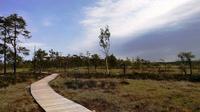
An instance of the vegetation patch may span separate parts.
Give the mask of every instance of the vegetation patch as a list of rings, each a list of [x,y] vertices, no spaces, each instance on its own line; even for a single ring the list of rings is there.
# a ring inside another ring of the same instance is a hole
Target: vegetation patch
[[[5,88],[9,86],[10,85],[14,85],[12,84],[18,83],[29,82],[31,85],[32,79],[36,80],[41,78],[48,75],[44,73],[35,73],[35,74],[28,72],[20,72],[22,73],[17,73],[17,77],[15,81],[15,76],[11,73],[7,73],[6,75],[0,74],[0,88]]]
[[[90,79],[82,78],[77,78],[75,83],[75,79],[67,77],[63,75],[51,82],[52,87],[60,94],[92,110],[96,110],[96,112],[162,112],[191,112],[189,111],[196,112],[200,112],[200,101],[198,100],[200,96],[200,83],[195,83],[183,81],[172,81],[174,80],[167,81],[159,80],[161,81],[151,80],[140,80],[128,79],[124,80],[116,78],[94,78]],[[113,88],[110,86],[110,82],[115,83],[114,89],[109,89],[106,87]],[[74,88],[73,84],[75,85],[79,85],[79,88]],[[101,86],[105,84],[106,86]]]
[[[49,74],[42,73],[44,74],[21,73],[17,73],[17,80],[15,84],[13,83],[14,78],[13,74],[1,75],[0,76],[0,105],[0,111],[3,112],[44,112],[35,101],[31,95],[30,92],[30,84],[44,77]]]
[[[30,94],[28,89],[29,83],[25,82],[23,83],[19,83],[15,85],[11,85],[8,87],[4,89],[0,89],[0,107],[1,112],[44,112],[38,105],[34,100],[32,96]]]
[[[90,79],[86,80],[68,80],[65,82],[65,86],[70,89],[115,89],[117,84],[117,82],[104,80],[99,80],[99,81],[97,80]]]
[[[140,73],[124,74],[126,75],[122,74],[119,74],[117,75],[113,73],[113,74],[96,73],[89,73],[91,74],[83,73],[71,73],[71,72],[65,75],[66,76],[73,78],[79,78],[86,79],[99,78],[97,79],[105,78],[109,78],[126,79],[141,79],[145,80],[149,79],[154,80],[166,80],[183,81],[200,82],[200,75],[198,74],[189,75],[179,74],[164,74],[148,73]]]

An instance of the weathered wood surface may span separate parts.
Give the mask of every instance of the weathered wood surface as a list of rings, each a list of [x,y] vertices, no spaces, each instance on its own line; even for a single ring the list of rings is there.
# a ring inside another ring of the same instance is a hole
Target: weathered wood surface
[[[47,112],[93,112],[86,108],[72,101],[65,98],[57,93],[50,87],[48,83],[52,80],[56,78],[59,75],[57,74],[52,74],[32,84],[31,85],[31,93],[34,98],[39,105]]]

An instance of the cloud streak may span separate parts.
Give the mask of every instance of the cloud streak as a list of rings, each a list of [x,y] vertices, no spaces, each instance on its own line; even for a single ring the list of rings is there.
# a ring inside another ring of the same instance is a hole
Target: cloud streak
[[[172,0],[174,1],[168,0],[99,0],[95,5],[85,8],[85,18],[80,22],[86,30],[85,31],[86,36],[85,41],[79,42],[75,45],[81,48],[85,47],[86,48],[91,48],[95,45],[98,40],[99,28],[109,24],[111,30],[112,36],[111,38],[116,41],[119,40],[124,40],[133,39],[138,37],[143,34],[162,28],[168,28],[175,29],[181,27],[181,24],[184,24],[185,20],[189,19],[196,14],[200,12],[200,2],[192,0]]]

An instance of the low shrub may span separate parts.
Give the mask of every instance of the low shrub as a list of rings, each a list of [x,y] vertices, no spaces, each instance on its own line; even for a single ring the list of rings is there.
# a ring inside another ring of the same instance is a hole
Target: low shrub
[[[180,81],[182,80],[194,82],[200,82],[200,75],[195,74],[190,76],[191,75],[175,74],[164,74],[148,73],[141,73],[125,74],[126,75],[122,74],[117,75],[115,74],[111,74],[107,75],[109,74],[97,73],[90,73],[92,74],[80,73],[76,74],[74,73],[70,73],[72,74],[68,74],[67,77],[76,78],[76,79],[80,78],[84,79],[101,78],[111,78],[128,79],[139,79],[146,80],[144,79],[159,80],[175,80]]]
[[[48,74],[40,73],[42,74],[38,73],[35,74],[31,73],[17,73],[17,78],[15,81],[15,76],[12,74],[8,74],[4,75],[0,74],[0,88],[9,86],[11,84],[19,83],[26,82],[31,79],[38,79],[38,78],[46,76]]]
[[[104,81],[88,80],[70,80],[66,82],[65,83],[66,87],[70,89],[90,89],[88,88],[93,89],[99,88],[102,89],[115,89],[117,82],[108,81]]]

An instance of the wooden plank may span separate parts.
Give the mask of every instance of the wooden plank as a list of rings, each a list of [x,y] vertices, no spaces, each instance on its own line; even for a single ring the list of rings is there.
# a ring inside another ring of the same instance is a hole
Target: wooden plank
[[[54,79],[59,75],[57,74],[52,74],[32,84],[31,85],[31,93],[34,98],[39,105],[47,112],[93,112],[89,110],[81,105],[74,102],[70,100],[65,98],[57,93],[50,87],[48,83],[52,80]]]

